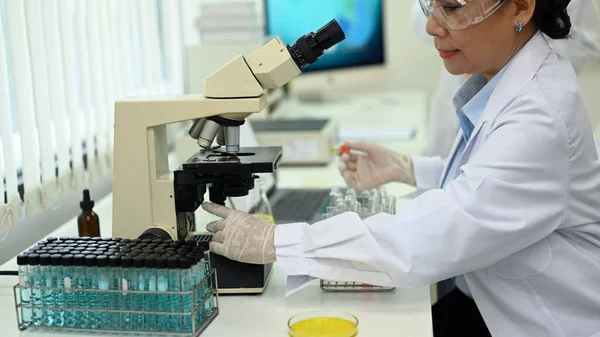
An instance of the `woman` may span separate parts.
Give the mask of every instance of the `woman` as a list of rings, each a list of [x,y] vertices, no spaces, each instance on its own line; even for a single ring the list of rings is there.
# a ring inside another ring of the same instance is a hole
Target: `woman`
[[[414,184],[431,189],[408,203],[398,215],[378,214],[362,221],[355,213],[347,213],[310,225],[303,223],[275,226],[222,206],[206,203],[204,209],[223,218],[207,227],[215,233],[211,251],[246,263],[267,263],[275,261],[295,281],[313,278],[339,279],[402,287],[419,287],[462,274],[489,332],[442,331],[445,335],[540,336],[600,336],[600,164],[595,140],[573,67],[550,48],[542,33],[554,39],[566,38],[570,32],[570,19],[566,10],[569,0],[421,0],[428,17],[427,32],[432,35],[447,70],[453,74],[472,74],[454,98],[463,135],[446,170],[440,162],[425,163],[414,159]],[[349,185],[363,188],[395,180],[410,182],[410,157],[381,156],[382,149],[368,147],[363,154],[342,155],[343,175]]]
[[[559,55],[570,61],[578,75],[582,74],[589,66],[600,58],[600,17],[594,0],[571,0],[567,8],[573,25],[568,39],[553,40],[546,37],[549,44]],[[431,99],[429,120],[426,145],[424,153],[428,156],[438,156],[442,158],[447,158],[460,128],[452,101],[453,96],[469,75],[452,75],[443,69],[440,74],[437,87]],[[431,43],[432,37],[427,34],[425,29],[427,20],[423,15],[419,4],[415,3],[411,15],[411,24],[414,35],[427,44]],[[597,113],[591,116],[593,127],[597,126],[600,117]]]

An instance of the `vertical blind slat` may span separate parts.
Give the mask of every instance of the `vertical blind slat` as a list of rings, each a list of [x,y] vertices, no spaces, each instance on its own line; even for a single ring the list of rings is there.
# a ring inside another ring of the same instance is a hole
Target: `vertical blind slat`
[[[114,105],[118,90],[118,83],[115,79],[115,74],[113,62],[113,55],[117,53],[117,49],[115,46],[112,35],[112,30],[109,24],[110,20],[110,1],[100,0],[95,0],[98,2],[99,12],[100,43],[101,43],[103,73],[105,74],[104,86],[105,100],[107,109],[105,114],[106,136],[106,148],[103,150],[108,154],[112,152],[113,127]]]
[[[57,0],[43,0],[44,26],[43,30],[46,49],[46,53],[48,68],[48,74],[50,81],[49,87],[51,100],[51,107],[53,114],[53,123],[55,130],[57,149],[58,166],[59,180],[65,180],[70,173],[69,154],[69,143],[68,139],[69,129],[69,119],[66,112],[67,111],[65,99],[65,86],[63,72],[59,24],[57,8]]]
[[[2,151],[4,159],[4,176],[6,180],[6,190],[9,201],[18,195],[18,188],[17,171],[15,151],[15,145],[13,141],[12,118],[12,112],[10,104],[10,96],[8,78],[8,68],[5,50],[7,50],[8,42],[4,36],[2,17],[0,15],[0,110],[6,113],[0,113],[0,137],[2,140]],[[2,193],[5,192],[3,188]]]
[[[49,88],[44,41],[42,34],[43,30],[43,18],[41,14],[41,0],[24,0],[26,14],[28,42],[31,60],[31,64],[34,99],[34,106],[41,160],[40,164],[43,184],[55,181],[55,169],[53,139],[50,128],[50,100],[48,90]]]
[[[140,23],[139,4],[139,0],[132,0],[128,2],[129,8],[128,7],[130,18],[129,22],[130,24],[130,29],[131,49],[133,57],[134,84],[136,90],[136,94],[141,95],[147,95],[149,92],[146,80],[144,74],[144,59],[142,43],[143,43],[143,35],[141,34],[142,28]]]
[[[34,112],[32,86],[32,79],[30,65],[30,59],[28,50],[24,9],[22,1],[6,1],[7,14],[7,24],[8,36],[13,74],[13,80],[15,92],[16,106],[19,118],[19,131],[21,144],[22,160],[22,171],[24,190],[26,194],[39,188],[40,184],[40,169],[39,164],[40,160],[37,133]]]

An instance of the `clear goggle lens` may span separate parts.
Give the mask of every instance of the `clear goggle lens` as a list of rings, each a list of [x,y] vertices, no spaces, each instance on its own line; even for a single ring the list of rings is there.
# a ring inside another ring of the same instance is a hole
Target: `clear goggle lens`
[[[478,23],[484,20],[491,15],[504,4],[506,0],[419,0],[422,9],[426,17],[433,15],[437,22],[443,27],[449,30],[461,30]]]

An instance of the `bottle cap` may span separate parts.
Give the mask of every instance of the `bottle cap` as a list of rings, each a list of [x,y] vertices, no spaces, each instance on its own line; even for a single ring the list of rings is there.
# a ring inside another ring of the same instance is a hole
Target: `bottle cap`
[[[65,241],[63,242],[69,244],[75,243],[79,240],[74,240],[70,239]]]
[[[81,254],[77,254],[73,256],[73,265],[76,266],[84,266],[85,264],[85,255]]]
[[[39,255],[44,254],[45,254],[49,251],[45,249],[38,249],[34,251],[36,252],[35,253]]]
[[[54,242],[58,240],[56,237],[49,237],[45,240],[49,242]]]
[[[151,243],[147,245],[146,248],[156,248],[158,245],[155,243]]]
[[[91,237],[87,236],[83,236],[85,237],[80,237],[79,240],[83,240],[87,241],[91,240]]]
[[[57,254],[59,254],[59,251],[55,249],[48,251],[48,254],[52,255]]]
[[[200,262],[200,258],[197,254],[191,253],[186,256],[186,257],[190,259],[192,264],[193,265],[194,265]]]
[[[131,248],[136,246],[138,244],[135,242],[130,242],[126,244],[126,248],[127,247]]]
[[[112,256],[113,255],[119,251],[115,249],[110,249],[106,251],[106,255]]]
[[[42,240],[40,241],[36,244],[42,246],[48,244],[46,243],[50,243],[46,240]]]
[[[121,257],[121,267],[128,268],[132,267],[133,265],[133,258],[129,256],[125,256]]]
[[[19,254],[17,257],[17,264],[20,266],[29,264],[28,263],[29,258],[28,254]]]
[[[51,265],[54,266],[60,266],[62,263],[62,255],[58,254],[53,254],[55,255],[51,255]]]
[[[109,237],[105,237],[101,238],[101,241],[104,243],[108,243],[113,241],[113,239]]]
[[[152,253],[154,252],[154,248],[147,248],[147,247],[141,250],[143,251],[141,252],[146,253]]]
[[[131,241],[131,239],[130,239],[124,238],[126,239],[122,239],[121,242],[126,243],[132,242]]]
[[[107,267],[108,265],[108,257],[105,255],[100,255],[96,257],[96,266],[99,267]]]
[[[183,258],[183,257],[179,259],[179,267],[183,269],[187,269],[191,268],[191,263],[189,259],[187,258]]]
[[[122,238],[118,237],[110,239],[114,242],[119,242],[123,240]]]
[[[85,258],[85,265],[88,267],[92,267],[96,266],[96,256],[94,255],[86,255]]]
[[[94,201],[91,199],[89,190],[87,189],[86,188],[83,192],[83,199],[80,203],[80,206],[82,210],[87,211],[91,210],[94,206]]]
[[[36,253],[32,254],[30,254],[28,258],[28,264],[31,265],[38,265],[39,263],[39,259],[40,255]]]
[[[133,267],[137,268],[141,268],[144,267],[144,257],[142,256],[135,256],[137,257],[133,258]]]
[[[134,248],[136,249],[132,249],[131,252],[131,253],[135,254],[139,254],[143,252],[141,249]]]
[[[39,256],[39,264],[42,266],[47,266],[51,264],[51,255],[49,254],[43,254]]]
[[[156,254],[157,254],[161,255],[165,253],[166,252],[162,249],[160,248],[156,248],[152,251]]]
[[[62,236],[61,238],[60,236],[60,241],[66,241],[71,239],[71,238],[66,236]]]
[[[135,243],[136,243],[136,244],[141,242],[141,240],[139,239],[133,239],[129,242]]]
[[[104,255],[105,252],[103,251],[94,251],[91,255],[97,256]]]
[[[121,262],[121,257],[119,256],[114,255],[109,257],[108,258],[108,265],[111,267],[116,267],[120,266]]]
[[[126,255],[126,253],[124,252],[118,252],[114,254],[114,256],[121,257]]]
[[[170,243],[169,246],[170,248],[174,248],[176,249],[180,247],[181,245],[181,244],[177,242],[172,242],[174,243]]]
[[[148,244],[152,242],[152,239],[144,239],[140,241],[143,243],[144,243]]]
[[[53,248],[58,246],[58,244],[54,243],[50,243],[45,246],[47,248]]]
[[[97,243],[103,240],[102,239],[101,237],[92,237],[91,240],[92,241],[95,243]]]
[[[103,248],[107,248],[111,245],[107,244],[100,244],[99,247]]]
[[[169,239],[165,240],[164,239],[163,243],[168,244],[170,244],[174,242],[173,240]]]
[[[130,252],[131,250],[130,248],[126,247],[121,247],[119,250],[122,252]]]
[[[87,248],[95,248],[99,247],[99,244],[95,243],[91,244],[89,244],[88,243]]]
[[[62,257],[62,265],[66,267],[74,265],[73,264],[73,258],[74,256],[70,254],[68,254],[63,256]]]
[[[167,261],[167,267],[171,269],[177,268],[178,267],[178,263],[179,259],[175,257],[169,257]]]
[[[180,244],[181,245],[185,243],[185,240],[181,239],[176,240],[175,242]]]
[[[156,266],[156,258],[152,256],[146,256],[144,260],[144,266],[147,268],[155,268]]]
[[[152,243],[154,243],[158,245],[159,244],[163,243],[163,240],[157,239],[153,240],[152,239]]]
[[[70,253],[71,251],[67,249],[62,249],[64,250],[59,250],[58,253],[62,255],[66,255]]]
[[[167,266],[167,259],[164,257],[157,257],[156,260],[156,267],[160,269],[165,269]]]
[[[147,245],[147,243],[138,243],[135,247],[135,248],[140,249],[142,249],[146,247]]]

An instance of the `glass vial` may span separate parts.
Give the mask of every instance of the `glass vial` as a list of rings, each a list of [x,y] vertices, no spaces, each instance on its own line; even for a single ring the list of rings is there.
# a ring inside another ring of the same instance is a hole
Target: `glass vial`
[[[91,309],[83,313],[87,316],[88,327],[92,329],[97,329],[99,325],[99,314],[96,310],[98,309],[98,292],[85,292],[87,300],[86,308]],[[85,289],[93,290],[97,290],[98,288],[97,272],[96,263],[97,255],[86,255],[85,260]]]
[[[49,308],[54,307],[54,297],[53,291],[45,288],[49,288],[53,287],[52,280],[51,255],[47,254],[42,254],[39,259],[40,265],[39,269],[40,273],[40,285],[42,288],[41,292],[42,300],[42,305],[45,309],[42,309],[42,325],[47,326],[52,326],[53,322],[53,310]]]
[[[79,236],[100,237],[100,225],[99,218],[97,214],[93,212],[94,202],[90,197],[90,193],[87,189],[83,191],[83,199],[80,203],[80,205],[82,212],[78,217],[78,226]]]
[[[96,309],[101,311],[97,313],[99,321],[98,328],[103,329],[109,329],[111,324],[110,313],[105,310],[109,310],[110,296],[108,292],[109,288],[109,282],[108,257],[104,255],[96,256],[96,274],[98,289],[102,292],[98,292],[97,305]]]
[[[170,295],[166,294],[160,294],[161,292],[165,292],[169,291],[169,273],[167,267],[167,259],[163,257],[159,257],[156,259],[157,275],[157,290],[159,293],[157,296],[157,308],[158,312],[165,313],[170,311]],[[159,315],[157,325],[158,331],[162,332],[166,332],[170,331],[170,315]]]
[[[191,262],[188,258],[180,258],[179,261],[180,277],[181,287],[181,291],[189,292],[183,295],[182,306],[183,312],[187,314],[182,316],[182,332],[188,333],[192,333],[192,313],[194,309],[194,303],[191,295],[190,295],[194,285],[194,280],[195,278],[192,273]]]
[[[114,255],[109,257],[108,266],[109,290],[121,290],[121,269],[120,271],[121,257]],[[110,293],[109,298],[109,310],[120,310],[120,293]],[[114,330],[120,330],[121,326],[120,319],[121,313],[110,313],[110,322],[109,329]]]
[[[29,256],[25,254],[21,254],[17,256],[18,273],[19,281],[19,285],[23,287],[30,287],[29,278],[29,269],[28,265],[29,261]],[[31,306],[31,288],[19,288],[20,298],[20,304],[26,306]],[[27,326],[31,324],[32,316],[32,308],[20,308],[21,320],[21,324]]]
[[[133,290],[132,282],[133,276],[133,258],[130,256],[122,256],[121,259],[121,286],[122,294],[120,304],[120,310],[127,311],[132,310],[132,295],[126,291]],[[121,319],[122,329],[126,331],[131,331],[133,327],[132,326],[132,316],[130,312],[123,312],[121,315]]]
[[[134,311],[132,319],[133,330],[138,331],[144,331],[144,294],[133,294],[132,305],[132,310]],[[133,277],[132,281],[133,285],[135,291],[145,291],[145,279],[144,256],[137,256],[133,258]]]
[[[144,279],[145,285],[145,289],[149,292],[144,298],[144,311],[146,312],[145,319],[145,330],[150,331],[158,331],[157,321],[158,323],[158,315],[149,314],[149,312],[157,312],[157,277],[156,258],[152,256],[146,256],[144,262],[145,272]]]
[[[51,267],[52,287],[60,289],[53,291],[54,299],[54,305],[56,309],[54,310],[52,320],[54,326],[61,327],[65,325],[65,313],[64,309],[65,305],[64,277],[62,263],[62,255],[58,254],[51,255]]]
[[[63,278],[64,290],[65,288],[64,298],[65,308],[77,308],[77,293],[71,290],[74,286],[76,284],[74,276],[74,255],[68,254],[63,256],[62,257]],[[66,310],[64,313],[65,326],[72,328],[77,327],[77,322],[76,311],[70,310]]]
[[[175,257],[172,257],[167,260],[168,273],[169,277],[169,291],[174,292],[180,292],[181,290],[180,272],[178,266],[179,259]],[[182,300],[181,295],[174,294],[170,296],[170,312],[174,313],[178,313],[182,312]],[[182,331],[182,324],[181,315],[171,315],[170,324],[171,331],[178,333]]]
[[[42,295],[40,287],[41,285],[41,277],[40,272],[39,259],[40,255],[36,254],[30,254],[28,260],[28,269],[29,283],[32,288],[31,291],[31,302],[33,307],[31,324],[34,326],[42,326]]]

